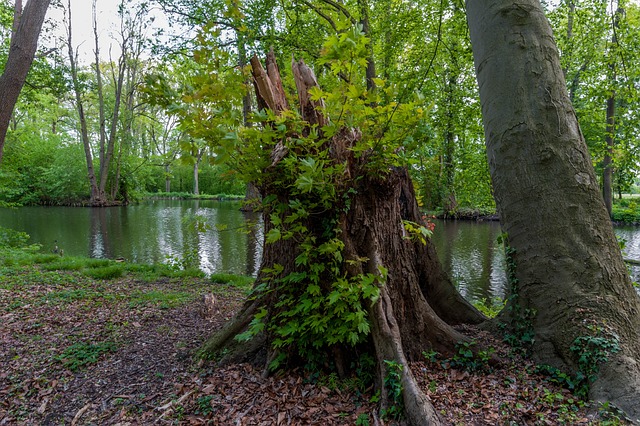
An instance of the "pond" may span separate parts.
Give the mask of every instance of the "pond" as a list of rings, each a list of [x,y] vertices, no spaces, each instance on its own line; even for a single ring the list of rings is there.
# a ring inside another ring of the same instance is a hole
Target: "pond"
[[[183,201],[175,200],[157,200],[129,206],[96,209],[67,207],[25,207],[18,209],[0,209],[0,226],[23,231],[31,235],[31,242],[41,244],[44,251],[53,251],[56,246],[64,251],[65,255],[86,256],[97,258],[122,258],[136,263],[180,262],[184,259],[199,266],[206,273],[224,272],[255,275],[259,267],[263,239],[260,215],[241,211],[239,202],[202,200]],[[436,227],[432,238],[443,266],[450,274],[464,296],[473,301],[483,299],[490,301],[504,297],[506,284],[504,251],[497,241],[500,230],[499,222],[436,221]],[[618,227],[615,232],[626,241],[626,256],[640,260],[640,227]],[[634,267],[633,276],[640,277],[640,267]]]
[[[0,226],[26,232],[31,236],[30,242],[41,244],[44,251],[53,251],[56,246],[70,256],[86,256],[94,258],[123,258],[134,263],[157,263],[178,262],[186,258],[207,273],[222,272],[254,275],[258,270],[262,238],[259,214],[241,212],[239,202],[204,200],[181,201],[177,200],[154,200],[125,207],[93,208],[69,207],[23,207],[16,210],[0,209]]]

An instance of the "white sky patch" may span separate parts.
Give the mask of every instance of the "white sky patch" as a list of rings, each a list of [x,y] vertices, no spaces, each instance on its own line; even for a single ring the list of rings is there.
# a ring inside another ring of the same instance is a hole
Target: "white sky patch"
[[[71,0],[72,36],[73,49],[79,48],[79,64],[86,64],[94,61],[94,54],[95,44],[94,40],[92,0]],[[110,57],[114,60],[118,59],[120,52],[119,44],[120,20],[118,13],[119,0],[96,0],[98,35],[101,60],[108,61]],[[57,39],[64,40],[64,50],[66,54],[67,25],[66,14],[62,8],[50,6],[47,16],[47,20],[51,20],[55,26],[54,33]],[[149,38],[158,28],[169,30],[170,26],[162,11],[153,8],[145,19],[146,21],[144,27]],[[68,0],[61,0],[64,9],[68,8]],[[137,3],[136,1],[125,1],[125,6]],[[46,44],[57,44],[61,49],[60,40],[56,43],[51,41]]]

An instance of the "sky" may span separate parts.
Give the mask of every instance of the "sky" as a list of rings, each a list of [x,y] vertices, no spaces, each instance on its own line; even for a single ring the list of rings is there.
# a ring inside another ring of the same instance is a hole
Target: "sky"
[[[74,50],[79,47],[79,63],[86,63],[94,60],[93,20],[92,11],[92,0],[71,0],[72,32]],[[101,60],[109,60],[109,51],[111,47],[111,56],[115,61],[120,53],[117,41],[120,19],[117,13],[120,0],[97,0],[97,18]],[[61,8],[51,6],[46,18],[56,25],[55,33],[58,37],[66,39],[67,35],[65,13]],[[153,23],[149,22],[148,29],[149,31],[160,26],[169,27],[162,13],[157,10],[153,12],[156,18]],[[69,0],[60,0],[66,10]],[[66,44],[64,48],[66,54]]]

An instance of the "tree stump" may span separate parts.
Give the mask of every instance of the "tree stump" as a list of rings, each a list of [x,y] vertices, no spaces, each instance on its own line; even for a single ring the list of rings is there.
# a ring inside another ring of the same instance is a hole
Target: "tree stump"
[[[287,309],[302,310],[312,289],[320,300],[317,304],[330,315],[337,282],[358,284],[365,278],[373,281],[378,290],[375,297],[364,297],[348,306],[362,306],[368,329],[365,337],[353,342],[326,343],[312,348],[330,360],[339,373],[345,374],[348,364],[363,353],[370,353],[377,362],[377,384],[382,396],[381,408],[402,403],[408,424],[439,424],[439,419],[431,404],[416,384],[408,363],[421,358],[422,351],[435,350],[446,356],[453,356],[455,344],[469,340],[452,328],[454,324],[482,322],[485,318],[460,295],[442,269],[431,241],[412,238],[405,223],[426,226],[417,204],[407,168],[390,166],[372,172],[369,163],[375,152],[367,150],[356,155],[354,148],[361,142],[362,134],[358,129],[342,128],[331,137],[322,137],[322,127],[331,121],[324,114],[322,100],[315,100],[310,90],[318,84],[311,69],[302,61],[292,64],[298,94],[300,114],[305,125],[301,132],[306,135],[317,134],[317,143],[314,148],[300,147],[293,142],[299,135],[290,133],[270,147],[270,163],[257,184],[264,202],[265,236],[280,232],[281,222],[295,214],[300,203],[310,206],[295,224],[305,230],[294,238],[281,238],[265,243],[262,261],[253,295],[226,327],[212,336],[202,349],[202,354],[210,355],[236,344],[234,337],[246,331],[259,316],[263,324],[262,331],[235,352],[229,350],[221,362],[235,361],[240,354],[246,358],[248,345],[268,363],[284,355],[291,364],[309,349],[300,339],[282,346],[283,335],[273,331],[278,327],[286,327]],[[312,152],[318,152],[318,162],[333,171],[335,196],[329,204],[313,197],[318,195],[312,190],[307,193],[292,193],[297,177],[287,177],[286,163],[305,161],[313,166]],[[258,103],[262,109],[269,108],[277,117],[289,109],[274,54],[267,54],[266,72],[256,56],[251,60]],[[322,247],[334,244],[341,247],[338,260],[329,252],[313,266],[322,269],[312,280],[304,262],[309,240]],[[384,385],[384,378],[390,374],[390,365],[400,366],[402,387],[402,401],[392,400]],[[276,124],[266,122],[265,129]]]

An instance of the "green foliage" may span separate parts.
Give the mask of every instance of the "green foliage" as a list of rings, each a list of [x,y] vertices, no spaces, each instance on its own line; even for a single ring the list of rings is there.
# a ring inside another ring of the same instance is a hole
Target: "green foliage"
[[[578,370],[576,374],[576,394],[584,399],[588,398],[589,389],[591,384],[597,379],[600,365],[608,361],[610,355],[617,353],[620,349],[618,336],[612,335],[607,335],[602,327],[598,326],[588,326],[591,335],[580,336],[575,339],[570,347],[571,351],[577,359],[578,366]]]
[[[426,245],[428,239],[432,236],[433,232],[426,227],[414,222],[406,220],[403,220],[403,227],[406,232],[407,236],[403,237],[414,241],[418,241],[425,245]]]
[[[500,298],[494,298],[491,302],[484,298],[483,299],[474,301],[473,304],[476,309],[477,309],[487,317],[492,318],[496,317],[502,310],[505,306],[507,301]]]
[[[156,306],[162,309],[172,309],[181,306],[194,300],[194,295],[186,292],[169,292],[152,290],[150,291],[142,291],[133,293],[129,302],[129,306],[133,307],[146,306]]]
[[[495,350],[492,346],[487,349],[478,349],[476,341],[472,340],[467,342],[458,342],[455,346],[455,353],[453,357],[449,359],[440,359],[440,354],[435,351],[425,351],[422,353],[428,363],[434,363],[439,362],[443,368],[461,368],[470,372],[489,371],[489,362]]]
[[[517,264],[515,258],[516,254],[516,250],[508,244],[508,237],[505,233],[498,237],[498,242],[504,245],[507,270],[507,277],[510,288],[510,292],[506,302],[506,308],[509,314],[508,319],[508,323],[499,323],[504,333],[504,340],[515,349],[527,354],[529,353],[534,342],[535,338],[533,327],[533,320],[536,314],[535,309],[525,308],[520,305],[519,282],[516,273]]]
[[[576,384],[575,379],[573,376],[558,369],[552,366],[544,364],[536,365],[534,372],[546,375],[551,382],[556,383],[565,387],[571,390],[575,389]]]
[[[361,413],[356,420],[356,426],[370,426],[369,415],[365,413]]]
[[[212,395],[203,395],[197,399],[197,405],[196,414],[207,415],[212,413],[213,411],[212,403],[213,397]]]
[[[612,220],[616,222],[621,222],[631,224],[640,223],[640,208],[636,200],[632,199],[622,199],[620,200],[616,200],[612,207]]]
[[[76,371],[90,364],[96,363],[102,355],[116,350],[116,344],[109,341],[92,343],[79,342],[69,347],[61,354],[54,358],[59,361],[67,368],[72,371]]]
[[[404,417],[404,402],[402,394],[403,392],[402,375],[404,374],[402,365],[392,360],[384,360],[386,370],[386,374],[384,378],[384,385],[388,395],[389,402],[389,406],[381,412],[383,419],[399,420]]]
[[[472,372],[483,370],[487,370],[489,366],[489,360],[491,359],[491,355],[495,352],[495,348],[489,348],[486,350],[476,350],[477,342],[473,341],[466,342],[458,342],[455,347],[456,352],[450,361],[450,367],[459,367]]]
[[[11,229],[0,227],[0,248],[22,248],[26,246],[30,237],[29,235],[23,232],[17,231]]]

